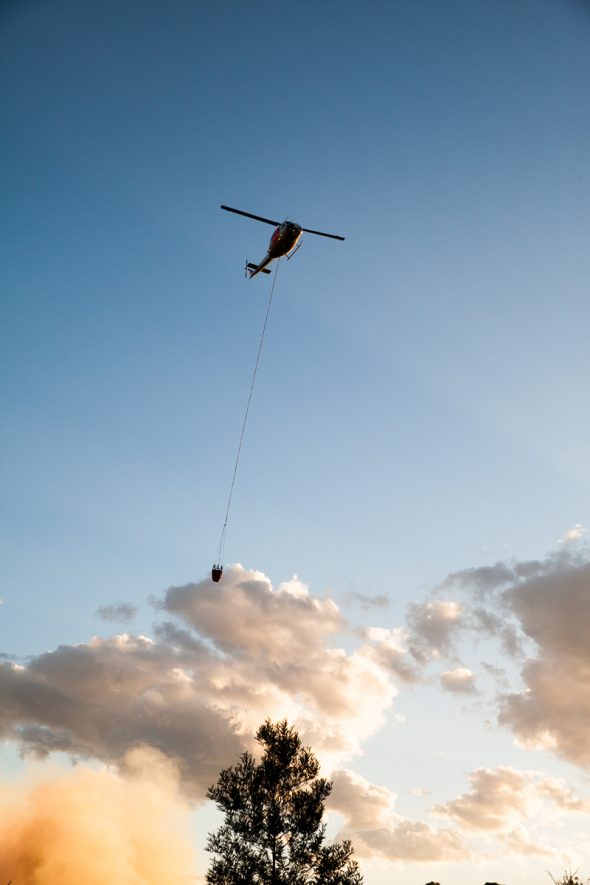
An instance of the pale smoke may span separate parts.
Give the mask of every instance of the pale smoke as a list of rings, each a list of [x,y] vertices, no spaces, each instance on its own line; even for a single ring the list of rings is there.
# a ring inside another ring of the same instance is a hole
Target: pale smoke
[[[11,881],[16,885],[102,885],[107,882],[119,885],[184,885],[197,881],[195,856],[190,841],[188,807],[179,796],[174,768],[156,750],[138,749],[127,754],[125,777],[106,771],[94,771],[79,765],[73,771],[23,777],[16,785],[0,785],[0,883]]]

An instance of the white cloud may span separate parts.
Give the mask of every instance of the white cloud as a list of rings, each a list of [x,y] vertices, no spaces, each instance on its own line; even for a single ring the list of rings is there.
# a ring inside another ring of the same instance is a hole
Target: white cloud
[[[503,840],[506,846],[513,852],[529,856],[533,855],[546,856],[553,856],[555,852],[531,840],[526,829],[520,826],[504,836]]]
[[[177,761],[187,793],[201,798],[222,767],[232,763],[252,741],[252,735],[262,720],[288,718],[325,764],[330,766],[360,751],[362,741],[379,728],[396,692],[387,671],[379,664],[370,645],[361,642],[348,652],[336,640],[347,625],[333,600],[314,598],[297,578],[274,589],[266,576],[237,566],[226,570],[221,585],[208,581],[167,590],[160,612],[175,616],[158,624],[154,639],[127,634],[66,646],[34,658],[19,670],[7,662],[0,662],[0,735],[18,740],[25,751],[42,757],[56,750],[119,764],[129,749],[140,743],[153,746]]]
[[[579,796],[564,780],[545,777],[540,772],[528,771],[522,772],[506,766],[499,766],[494,769],[478,768],[469,775],[471,790],[447,802],[434,806],[432,813],[437,816],[453,820],[464,829],[481,833],[497,833],[512,850],[525,854],[553,854],[532,841],[524,827],[524,822],[542,820],[554,829],[561,814],[590,815],[590,798]]]
[[[561,781],[504,767],[473,771],[470,790],[431,810],[452,823],[446,828],[396,814],[394,793],[341,768],[382,725],[397,693],[393,680],[416,686],[426,681],[425,668],[434,660],[447,660],[450,666],[437,679],[443,691],[465,696],[476,692],[474,670],[505,685],[515,664],[521,668],[525,687],[511,692],[502,687],[500,719],[524,746],[542,746],[584,766],[590,756],[588,729],[590,657],[588,642],[590,564],[566,551],[545,560],[456,572],[441,586],[446,598],[411,604],[406,626],[352,629],[333,600],[314,596],[297,577],[274,588],[266,575],[237,566],[226,568],[221,585],[207,581],[168,589],[160,603],[153,638],[127,633],[58,648],[19,665],[0,659],[0,736],[18,740],[24,751],[42,757],[59,750],[79,758],[97,758],[124,770],[129,751],[141,744],[160,751],[177,765],[185,793],[199,800],[222,768],[233,763],[244,749],[253,747],[253,734],[262,720],[287,718],[319,757],[324,772],[335,771],[331,808],[345,817],[341,835],[351,838],[358,854],[388,862],[461,862],[473,855],[459,830],[478,837],[490,836],[519,854],[538,854],[544,839],[523,829],[524,821],[542,807],[545,821],[561,814],[589,814],[588,800]],[[460,665],[465,641],[486,636],[511,654],[504,671],[493,665]]]
[[[407,631],[401,628],[391,629],[372,627],[364,631],[362,635],[371,643],[371,654],[378,665],[388,671],[396,675],[402,682],[411,683],[419,681],[421,677],[420,671],[415,658],[407,648]]]
[[[443,688],[447,691],[458,694],[473,694],[477,693],[474,675],[469,668],[460,667],[443,673],[440,678]]]
[[[589,531],[580,523],[576,523],[573,527],[566,531],[563,536],[559,540],[559,544],[570,544],[579,540]]]
[[[497,683],[502,692],[499,699],[498,722],[512,730],[519,745],[553,752],[586,769],[590,768],[590,730],[587,726],[590,709],[590,564],[585,552],[563,549],[543,560],[503,563],[452,573],[439,587],[436,592],[454,592],[457,597],[452,608],[448,600],[433,609],[433,602],[411,605],[408,612],[408,624],[412,634],[408,640],[410,650],[419,649],[424,653],[420,663],[425,666],[429,655],[436,653],[456,664],[458,638],[478,641],[482,634],[499,641],[503,652],[520,665],[523,686],[509,691],[506,674],[500,674]],[[455,670],[449,670],[441,679],[442,688],[450,690]],[[483,660],[480,664],[492,677],[498,670]],[[578,523],[570,534],[579,538],[584,530]]]
[[[502,830],[511,819],[526,816],[527,806],[524,790],[528,783],[528,777],[511,768],[501,766],[493,770],[481,768],[470,774],[471,791],[461,795],[445,804],[436,805],[432,810],[436,815],[454,819],[462,826],[475,830]]]
[[[329,802],[329,808],[343,815],[347,821],[337,837],[352,839],[357,854],[362,857],[380,857],[390,862],[458,862],[466,860],[470,854],[460,835],[448,829],[437,829],[426,823],[408,820],[393,811],[396,795],[384,787],[376,786],[352,771],[338,770],[332,774],[334,787]]]
[[[223,580],[219,585],[209,581],[171,588],[166,592],[162,607],[168,612],[177,615],[200,634],[212,640],[219,649],[232,656],[243,654],[260,655],[270,662],[278,664],[304,659],[309,647],[323,642],[324,637],[343,629],[345,622],[336,604],[331,599],[319,599],[312,597],[306,587],[296,579],[282,584],[274,591],[268,578],[260,572],[246,571],[240,565],[226,569]]]
[[[553,800],[561,810],[574,813],[590,814],[590,797],[582,797],[578,795],[567,785],[563,779],[551,778],[544,778],[537,786],[537,792],[539,796]]]

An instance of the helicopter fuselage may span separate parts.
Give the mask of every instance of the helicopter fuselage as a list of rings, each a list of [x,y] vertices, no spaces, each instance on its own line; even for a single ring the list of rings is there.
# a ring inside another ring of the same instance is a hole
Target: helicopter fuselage
[[[275,229],[270,240],[268,254],[272,258],[276,258],[281,257],[289,253],[295,246],[299,240],[302,234],[302,230],[300,226],[293,222],[285,221]]]
[[[302,230],[301,226],[293,222],[285,221],[277,226],[271,237],[267,253],[261,262],[255,267],[250,269],[250,278],[266,268],[271,261],[286,255],[294,249],[300,239],[302,234]]]

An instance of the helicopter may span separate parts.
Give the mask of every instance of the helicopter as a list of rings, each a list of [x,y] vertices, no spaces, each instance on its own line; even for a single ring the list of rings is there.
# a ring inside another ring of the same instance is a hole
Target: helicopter
[[[267,274],[271,273],[268,266],[272,260],[287,255],[287,259],[291,258],[300,247],[300,239],[303,232],[344,241],[344,237],[305,228],[294,222],[286,220],[282,223],[247,212],[224,205],[220,206],[224,210],[272,225],[276,228],[271,237],[267,253],[258,265],[247,261],[245,268],[247,275],[250,279],[260,272]]]

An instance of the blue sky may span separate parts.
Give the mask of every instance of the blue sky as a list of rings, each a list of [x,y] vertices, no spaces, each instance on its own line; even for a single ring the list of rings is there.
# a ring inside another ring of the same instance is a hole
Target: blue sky
[[[344,243],[307,236],[294,261],[281,263],[228,526],[226,559],[267,574],[275,588],[297,573],[315,598],[331,597],[355,624],[394,629],[450,573],[509,560],[545,559],[577,523],[572,542],[583,547],[590,487],[588,393],[590,126],[588,109],[590,13],[584,3],[550,0],[487,3],[433,2],[281,4],[110,2],[83,8],[25,0],[7,4],[0,14],[0,78],[2,201],[0,242],[2,450],[2,651],[22,659],[118,630],[95,616],[98,607],[125,601],[139,610],[128,631],[152,635],[155,612],[148,602],[169,588],[205,579],[216,553],[239,433],[271,279],[243,280],[243,262],[263,257],[272,228],[219,211],[219,203],[347,236]],[[493,725],[485,755],[477,712],[455,720],[446,694],[426,685],[397,698],[408,723],[394,734],[409,780],[424,766],[445,797],[464,792],[466,773],[480,765],[538,769],[505,728]],[[478,743],[442,771],[414,750],[434,711],[444,718]],[[394,727],[391,718],[365,740],[355,771],[399,794],[399,774],[387,760]],[[401,885],[421,885],[425,870],[410,863],[397,874]],[[389,597],[387,609],[355,607],[354,595]],[[390,876],[368,865],[367,885]],[[546,751],[542,764],[554,773],[555,755]],[[505,666],[497,647],[490,658]]]

